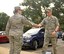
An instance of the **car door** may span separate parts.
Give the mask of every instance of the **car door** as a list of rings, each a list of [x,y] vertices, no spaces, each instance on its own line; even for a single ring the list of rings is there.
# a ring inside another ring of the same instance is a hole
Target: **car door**
[[[38,40],[40,45],[43,44],[44,40],[44,34],[45,30],[43,29],[42,29],[38,32],[38,36],[37,34],[38,38]]]

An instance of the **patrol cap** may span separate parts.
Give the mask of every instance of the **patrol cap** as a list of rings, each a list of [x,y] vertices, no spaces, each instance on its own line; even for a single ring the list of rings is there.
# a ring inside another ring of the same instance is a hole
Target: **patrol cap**
[[[51,11],[52,13],[52,10],[49,6],[46,10],[46,12]]]
[[[14,7],[15,10],[19,10],[24,11],[18,6]]]
[[[13,12],[14,14],[17,13],[18,9],[19,10],[23,11],[23,8],[22,10],[19,6],[15,6],[17,7],[14,7],[14,11]]]

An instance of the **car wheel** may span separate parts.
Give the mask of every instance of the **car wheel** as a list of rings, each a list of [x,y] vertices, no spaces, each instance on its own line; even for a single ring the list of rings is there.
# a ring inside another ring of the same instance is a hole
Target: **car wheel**
[[[44,43],[44,42],[38,47],[41,48],[42,48]]]
[[[38,46],[38,42],[37,41],[33,41],[33,43],[32,47],[33,45],[32,49],[35,50],[36,50]]]

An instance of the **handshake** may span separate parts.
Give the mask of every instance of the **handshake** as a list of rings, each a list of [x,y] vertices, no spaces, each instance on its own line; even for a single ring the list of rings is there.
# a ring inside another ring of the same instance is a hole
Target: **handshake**
[[[33,27],[40,28],[41,26],[41,24],[33,24]]]
[[[42,27],[42,25],[40,24],[36,24],[32,22],[31,21],[32,26],[38,28]]]

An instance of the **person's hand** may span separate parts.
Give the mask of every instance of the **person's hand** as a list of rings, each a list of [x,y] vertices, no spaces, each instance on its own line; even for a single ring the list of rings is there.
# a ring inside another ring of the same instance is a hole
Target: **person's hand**
[[[33,27],[39,28],[38,24],[33,24]]]
[[[33,24],[33,28],[34,27],[38,28],[42,26],[39,24]]]
[[[52,32],[52,37],[55,37],[56,36],[56,32],[54,32],[56,31]]]

